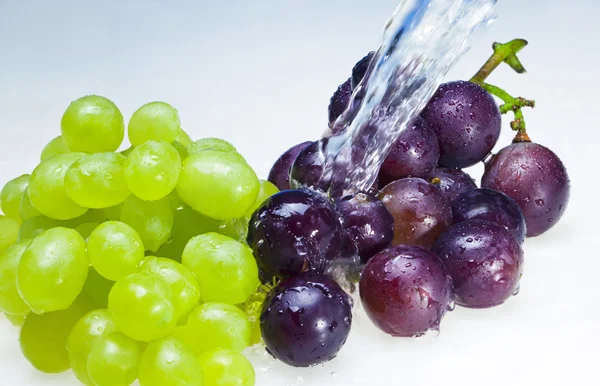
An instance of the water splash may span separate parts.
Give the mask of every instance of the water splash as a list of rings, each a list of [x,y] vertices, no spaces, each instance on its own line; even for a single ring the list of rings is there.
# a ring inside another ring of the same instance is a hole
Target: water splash
[[[375,180],[380,166],[393,143],[408,124],[419,114],[438,87],[451,66],[468,48],[470,39],[476,30],[494,20],[494,6],[497,0],[406,0],[398,8],[386,25],[381,46],[376,53],[363,80],[354,91],[349,107],[320,142],[320,149],[324,157],[323,172],[317,187],[337,197],[368,190]]]

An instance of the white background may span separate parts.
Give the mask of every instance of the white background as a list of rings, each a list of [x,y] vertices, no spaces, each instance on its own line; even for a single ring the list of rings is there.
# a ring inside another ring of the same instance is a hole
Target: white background
[[[139,106],[151,100],[164,100],[179,108],[184,128],[194,137],[219,136],[232,141],[263,178],[278,155],[294,143],[318,137],[325,127],[329,97],[339,83],[345,81],[355,61],[377,46],[383,25],[399,0],[296,0],[213,1],[175,0],[68,1],[0,0],[0,182],[31,172],[45,143],[60,133],[60,117],[70,101],[87,94],[101,94],[115,101],[127,118]],[[414,340],[388,338],[374,329],[361,311],[357,309],[351,337],[335,361],[312,369],[294,369],[271,363],[256,353],[250,355],[257,366],[257,386],[307,385],[503,385],[600,385],[597,369],[600,340],[600,275],[598,187],[599,104],[598,49],[600,4],[594,0],[500,0],[500,18],[455,68],[449,79],[468,79],[490,54],[490,42],[522,37],[531,41],[520,57],[530,73],[520,76],[503,67],[489,80],[513,92],[536,100],[539,106],[525,114],[532,139],[553,149],[568,167],[572,184],[571,202],[562,221],[546,235],[525,242],[526,268],[520,295],[491,310],[457,309],[444,318],[441,336]],[[77,385],[70,373],[52,376],[36,373],[20,355],[16,329],[0,316],[0,385]],[[511,135],[507,118],[499,146],[508,145]],[[480,177],[480,168],[475,168],[472,175]]]

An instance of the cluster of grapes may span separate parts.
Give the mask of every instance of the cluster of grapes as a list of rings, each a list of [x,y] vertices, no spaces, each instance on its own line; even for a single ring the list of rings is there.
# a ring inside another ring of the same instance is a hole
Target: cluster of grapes
[[[116,152],[124,139],[125,127],[122,114],[110,100],[97,96],[86,96],[71,103],[61,120],[62,135],[50,142],[42,152],[41,162],[30,175],[23,175],[7,183],[0,196],[4,216],[0,216],[0,310],[20,329],[20,343],[24,355],[35,368],[51,374],[72,369],[82,384],[100,386],[128,385],[138,379],[142,386],[254,385],[254,368],[240,352],[261,339],[256,313],[259,281],[257,263],[245,242],[248,219],[265,198],[278,191],[269,181],[260,180],[231,143],[210,137],[193,142],[181,128],[177,111],[167,103],[155,102],[144,105],[133,114],[127,128],[132,147],[120,153]]]
[[[248,243],[253,250],[264,282],[279,281],[266,298],[260,319],[263,339],[269,352],[281,361],[294,366],[307,366],[333,359],[346,341],[352,323],[352,301],[339,284],[358,281],[362,304],[373,324],[392,336],[413,337],[438,329],[442,318],[456,304],[472,308],[487,308],[501,304],[518,291],[523,267],[522,244],[525,238],[540,235],[556,224],[566,209],[570,187],[566,169],[558,157],[548,148],[531,142],[526,132],[522,109],[533,106],[533,102],[522,98],[514,98],[504,91],[485,82],[486,77],[503,61],[519,72],[525,72],[516,55],[527,43],[518,39],[505,44],[494,44],[494,54],[472,80],[443,83],[420,115],[398,138],[381,167],[377,181],[369,191],[335,200],[314,189],[320,178],[324,159],[318,142],[304,142],[289,149],[274,164],[268,179],[282,191],[270,198],[255,212],[249,224]],[[332,97],[329,112],[330,129],[335,136],[336,120],[348,107],[353,91],[366,74],[373,56],[372,52],[354,66],[351,78],[341,85]],[[517,133],[514,143],[491,155],[500,135],[501,114],[513,111],[516,116],[511,125]],[[463,169],[484,161],[485,170],[480,189]],[[326,275],[341,268],[345,273],[334,282]],[[492,96],[500,97],[505,103],[499,107]]]

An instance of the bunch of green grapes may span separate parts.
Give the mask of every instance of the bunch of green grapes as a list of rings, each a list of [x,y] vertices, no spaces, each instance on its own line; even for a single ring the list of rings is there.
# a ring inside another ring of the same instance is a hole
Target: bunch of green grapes
[[[256,317],[267,287],[259,287],[258,266],[246,241],[248,219],[264,200],[278,191],[269,181],[260,180],[231,143],[215,137],[194,141],[181,128],[178,112],[166,102],[151,102],[138,109],[128,122],[128,137],[132,146],[118,153],[125,135],[124,117],[112,101],[92,94],[72,102],[62,116],[61,135],[48,142],[32,175],[24,174],[6,183],[0,194],[0,207],[5,215],[0,216],[0,310],[19,330],[22,353],[36,369],[48,373],[59,373],[71,369],[82,384],[90,386],[130,385],[137,379],[141,386],[253,386],[255,381],[254,369],[241,351],[261,340]]]

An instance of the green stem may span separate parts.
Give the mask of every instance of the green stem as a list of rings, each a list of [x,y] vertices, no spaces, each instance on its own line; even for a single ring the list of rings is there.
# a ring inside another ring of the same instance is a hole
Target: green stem
[[[525,73],[526,71],[519,59],[516,55],[529,43],[523,39],[515,39],[507,43],[502,44],[498,43],[493,44],[494,53],[492,55],[481,68],[470,80],[472,82],[481,86],[491,94],[502,100],[504,104],[500,106],[500,111],[502,115],[512,111],[516,119],[511,122],[511,128],[522,133],[526,133],[526,126],[522,110],[523,107],[535,107],[535,101],[526,99],[521,97],[514,97],[504,90],[498,87],[485,82],[492,72],[503,62],[507,64],[518,73]]]

